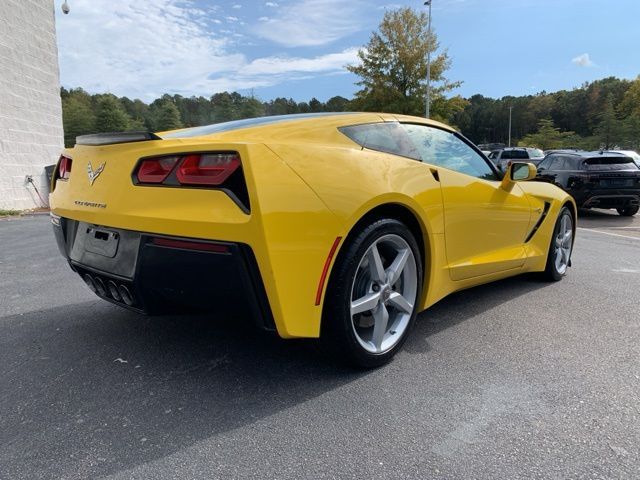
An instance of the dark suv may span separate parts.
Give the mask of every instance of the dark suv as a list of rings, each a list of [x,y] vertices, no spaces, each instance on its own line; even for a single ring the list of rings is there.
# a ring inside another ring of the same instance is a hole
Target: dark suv
[[[640,169],[631,157],[613,152],[566,152],[549,153],[538,166],[538,174],[536,180],[553,183],[572,195],[579,208],[593,208],[616,209],[621,216],[632,216],[638,212],[640,203]]]
[[[536,165],[545,158],[542,150],[536,148],[522,147],[509,147],[499,150],[495,150],[490,153],[489,157],[500,170],[504,172],[509,161],[521,161],[530,162]]]

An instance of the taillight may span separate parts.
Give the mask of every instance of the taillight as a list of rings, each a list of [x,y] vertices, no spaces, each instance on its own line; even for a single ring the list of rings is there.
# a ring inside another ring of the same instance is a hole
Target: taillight
[[[157,186],[214,189],[222,189],[246,214],[250,213],[250,207],[249,194],[243,172],[240,156],[237,152],[228,151],[220,152],[192,153],[176,154],[140,159],[132,174],[133,184],[143,186]]]
[[[65,156],[61,156],[59,162],[57,179],[68,179],[70,175],[72,164],[72,159]]]
[[[221,185],[240,165],[240,159],[237,153],[209,153],[205,154],[195,154],[184,157],[177,170],[176,175],[177,179],[181,184],[192,185],[210,185],[214,186]]]
[[[136,174],[137,178],[140,183],[147,183],[156,184],[161,183],[166,179],[173,169],[178,161],[180,157],[160,157],[156,158],[146,159],[141,162]]]

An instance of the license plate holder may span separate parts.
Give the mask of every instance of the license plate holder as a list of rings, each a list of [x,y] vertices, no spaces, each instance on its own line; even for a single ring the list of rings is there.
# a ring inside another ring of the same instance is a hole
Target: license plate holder
[[[109,258],[115,257],[117,253],[120,237],[118,232],[96,227],[87,227],[86,233],[85,250],[89,252]]]

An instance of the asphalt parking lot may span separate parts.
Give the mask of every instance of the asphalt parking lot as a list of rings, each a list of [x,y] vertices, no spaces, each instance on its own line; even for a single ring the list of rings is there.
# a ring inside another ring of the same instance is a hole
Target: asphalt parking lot
[[[557,284],[542,283],[534,276],[524,276],[454,294],[422,314],[405,348],[389,366],[370,372],[345,371],[325,362],[311,341],[284,342],[246,327],[237,319],[202,316],[142,317],[96,299],[59,257],[46,215],[0,220],[0,479],[173,478],[359,478],[640,478],[640,216],[628,219],[602,212],[583,213],[569,277]]]

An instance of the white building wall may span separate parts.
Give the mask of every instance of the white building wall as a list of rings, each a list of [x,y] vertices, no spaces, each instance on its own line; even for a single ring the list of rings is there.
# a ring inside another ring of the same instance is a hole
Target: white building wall
[[[57,162],[63,143],[63,134],[59,76],[54,16],[54,0],[0,0],[0,209],[12,209],[19,210],[35,208],[44,206],[36,194],[34,187],[26,182],[26,176],[30,175],[45,201],[48,200],[48,186],[43,166]]]

